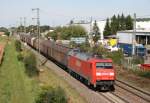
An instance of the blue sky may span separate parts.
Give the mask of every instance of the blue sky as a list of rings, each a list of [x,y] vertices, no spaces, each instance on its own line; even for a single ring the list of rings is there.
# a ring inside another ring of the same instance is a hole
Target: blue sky
[[[27,25],[34,24],[35,24],[35,21],[30,18],[34,17],[36,14],[30,9],[35,8],[40,8],[40,12],[41,24],[46,24],[54,26],[68,23],[73,18],[77,20],[81,19],[85,19],[88,20],[91,16],[95,19],[99,20],[104,19],[108,17],[110,17],[115,14],[117,15],[119,12],[119,14],[123,13],[127,15],[128,14],[129,14],[133,15],[134,11],[139,17],[150,17],[150,0],[0,0],[1,1],[0,6],[0,26],[14,26],[19,25],[20,17],[26,17],[27,19]]]

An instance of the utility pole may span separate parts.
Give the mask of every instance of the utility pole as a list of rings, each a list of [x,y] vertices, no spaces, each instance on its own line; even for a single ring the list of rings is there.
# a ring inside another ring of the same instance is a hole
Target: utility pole
[[[92,31],[92,15],[90,18],[90,34]]]
[[[92,31],[93,33],[92,28],[92,15],[90,18],[90,31],[89,38],[91,39],[93,35]]]
[[[24,32],[26,35],[26,17],[24,17]]]
[[[135,53],[135,44],[136,40],[135,42],[136,38],[136,14],[134,12],[134,25],[132,38],[132,54],[134,57]]]
[[[90,20],[90,30],[89,37],[90,43],[90,47],[93,47],[93,30],[92,23],[93,19],[91,15]]]
[[[37,8],[33,8],[35,9],[32,9],[32,11],[36,11],[37,15],[37,17],[32,19],[36,19],[37,21],[37,30],[38,42],[38,50],[40,54],[40,17],[39,10],[41,9]]]
[[[19,30],[21,34],[22,30],[22,17],[20,17],[20,30]]]

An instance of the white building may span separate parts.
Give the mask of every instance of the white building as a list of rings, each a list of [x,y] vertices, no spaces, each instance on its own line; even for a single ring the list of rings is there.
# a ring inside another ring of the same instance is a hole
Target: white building
[[[83,27],[84,27],[88,34],[90,34],[91,31],[92,33],[93,26],[95,21],[92,21],[92,23],[90,22],[80,22],[72,24],[74,25],[79,25]],[[96,21],[97,23],[98,28],[99,26],[100,38],[102,41],[104,39],[103,32],[105,27],[106,21],[104,20],[100,20],[102,21]]]
[[[150,30],[150,21],[140,21],[136,22],[136,28],[139,30]]]
[[[129,44],[133,44],[131,43],[135,42],[135,44],[137,44],[150,45],[150,30],[136,30],[135,35],[134,34],[133,30],[124,30],[126,31],[121,31],[117,32],[117,36],[119,44],[120,43]]]
[[[104,38],[103,32],[106,24],[106,21],[104,20],[100,21],[97,21],[97,24],[99,28],[100,35],[100,39],[103,40]],[[95,21],[92,22],[92,28],[93,26],[93,25]]]

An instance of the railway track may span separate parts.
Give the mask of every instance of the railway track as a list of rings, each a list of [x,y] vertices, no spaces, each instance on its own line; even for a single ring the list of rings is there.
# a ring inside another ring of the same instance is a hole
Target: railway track
[[[99,92],[99,94],[109,101],[111,103],[127,103],[129,102],[125,100],[120,97],[115,95],[110,92],[105,92],[107,93],[101,92]]]
[[[98,92],[99,94],[108,100],[109,100],[110,103],[150,103],[150,93],[144,91],[128,84],[122,81],[118,80],[116,80],[115,91],[113,92]]]
[[[143,91],[128,84],[122,81],[118,80],[116,80],[115,90],[116,91],[111,93],[116,96],[129,103],[132,103],[136,101],[136,103],[150,103],[150,93]]]

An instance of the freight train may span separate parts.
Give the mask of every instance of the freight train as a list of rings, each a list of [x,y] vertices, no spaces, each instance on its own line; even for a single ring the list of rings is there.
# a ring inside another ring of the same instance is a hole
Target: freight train
[[[92,55],[84,52],[80,52],[80,50],[78,49],[72,49],[68,47],[61,44],[58,44],[49,40],[40,39],[40,45],[38,46],[38,39],[34,37],[27,35],[23,35],[23,33],[20,37],[21,41],[25,42],[26,43],[35,49],[36,49],[37,51],[39,46],[40,51],[45,57],[54,59],[56,61],[60,64],[66,67],[67,67],[67,71],[69,71],[69,73],[73,74],[87,82],[87,84],[95,88],[99,88],[105,90],[107,89],[110,90],[114,89],[115,77],[115,70],[111,59],[101,58],[95,55]]]

